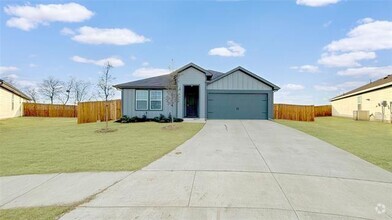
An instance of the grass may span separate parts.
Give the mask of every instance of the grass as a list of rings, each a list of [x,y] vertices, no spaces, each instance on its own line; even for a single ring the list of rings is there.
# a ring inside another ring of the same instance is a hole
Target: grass
[[[305,122],[282,120],[275,120],[276,122],[299,130],[309,134],[347,151],[365,160],[389,171],[392,172],[392,125],[387,123],[363,121],[356,121],[347,118],[329,117],[316,118],[315,122]]]
[[[49,220],[56,219],[63,214],[69,211],[70,211],[71,207],[63,206],[49,206],[47,207],[42,207],[26,208],[8,209],[0,210],[0,219],[26,220],[32,220],[30,219],[41,220]]]
[[[125,171],[140,169],[169,152],[198,132],[204,124],[196,123],[178,123],[179,128],[174,130],[161,129],[168,125],[152,122],[126,124],[110,123],[110,127],[118,131],[107,133],[97,133],[96,130],[103,128],[105,123],[76,124],[76,119],[70,118],[39,118],[25,117],[2,120],[0,122],[0,135],[1,139],[0,156],[0,176],[12,175],[91,171]]]

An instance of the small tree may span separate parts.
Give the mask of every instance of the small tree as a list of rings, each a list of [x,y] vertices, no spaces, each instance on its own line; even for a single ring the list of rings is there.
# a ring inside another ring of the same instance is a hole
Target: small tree
[[[169,106],[171,106],[171,110],[172,109],[170,113],[171,117],[171,123],[175,122],[174,121],[174,119],[173,114],[177,105],[178,101],[178,97],[177,79],[178,73],[175,71],[173,71],[173,59],[172,62],[170,66],[169,67],[170,74],[169,75],[169,79],[168,83],[166,87],[167,94],[166,97],[166,101]]]
[[[113,97],[115,92],[113,87],[112,84],[115,78],[110,74],[110,69],[114,67],[108,62],[105,66],[103,70],[102,74],[100,77],[97,85],[99,90],[98,93],[101,98],[105,101],[105,117],[106,125],[105,129],[108,130],[108,102],[109,98]]]
[[[51,76],[46,79],[40,84],[40,93],[45,97],[49,99],[51,104],[53,104],[54,99],[58,97],[61,92],[62,86],[62,82],[59,80],[54,78],[54,77]]]
[[[62,105],[66,105],[70,99],[72,93],[74,92],[75,80],[74,78],[70,78],[68,81],[64,82],[62,82],[62,88],[61,92],[59,96],[59,100],[64,104]]]
[[[76,80],[74,86],[75,103],[76,105],[79,101],[80,102],[84,101],[88,99],[87,96],[89,92],[90,84],[91,83],[81,80]]]
[[[38,90],[36,87],[30,87],[25,90],[27,94],[32,100],[35,104],[36,103],[39,97]]]

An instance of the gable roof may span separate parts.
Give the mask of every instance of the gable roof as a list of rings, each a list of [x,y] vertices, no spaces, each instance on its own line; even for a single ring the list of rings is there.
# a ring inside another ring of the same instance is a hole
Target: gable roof
[[[0,80],[0,87],[5,89],[6,90],[27,100],[32,100],[31,98],[21,91],[17,89],[17,88],[1,79]]]
[[[375,81],[362,86],[340,95],[337,96],[331,99],[331,101],[335,101],[341,99],[359,94],[360,94],[372,91],[378,89],[383,88],[388,86],[392,86],[392,73],[391,75],[387,75],[387,76],[382,78]]]
[[[222,75],[214,79],[209,82],[210,84],[223,78],[237,71],[240,71],[264,83],[265,84],[269,85],[271,87],[276,91],[280,89],[281,88],[276,85],[257,75],[246,69],[240,66],[239,66]]]
[[[184,71],[189,68],[194,68],[204,73],[207,77],[207,83],[212,83],[222,78],[239,70],[264,83],[270,86],[275,90],[279,90],[280,88],[272,83],[251,72],[240,66],[226,73],[216,71],[212,70],[207,70],[193,63],[189,63],[175,71],[177,73]],[[170,74],[163,75],[144,79],[120,84],[114,85],[115,88],[122,89],[162,89],[166,88],[170,81]]]

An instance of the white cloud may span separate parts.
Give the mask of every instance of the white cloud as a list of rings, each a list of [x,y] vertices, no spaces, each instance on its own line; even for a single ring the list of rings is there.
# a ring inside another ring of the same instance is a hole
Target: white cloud
[[[303,90],[305,87],[303,85],[297,84],[287,84],[283,86],[283,89],[290,90]]]
[[[12,72],[16,72],[14,71],[20,70],[16,67],[12,66],[0,66],[0,73],[2,74]]]
[[[366,19],[368,23],[361,24],[350,31],[347,35],[347,37],[336,41],[333,41],[324,48],[329,51],[371,51],[387,49],[392,49],[392,21],[373,21]]]
[[[351,68],[344,70],[338,72],[337,74],[343,76],[367,76],[376,78],[383,77],[387,75],[392,74],[392,66],[383,66],[379,67],[365,67],[355,68]]]
[[[77,30],[78,33],[72,37],[72,40],[76,41],[80,43],[91,44],[102,44],[121,45],[125,45],[141,43],[149,42],[151,40],[130,30],[125,28],[112,28],[114,29],[96,28],[87,26],[83,26]]]
[[[168,69],[159,68],[147,67],[143,67],[138,69],[137,69],[131,74],[134,76],[140,78],[144,78],[151,77],[168,74],[170,73],[170,70]]]
[[[302,72],[315,73],[319,71],[319,67],[318,66],[310,65],[304,65],[300,66],[295,66],[289,67],[294,70],[299,70],[297,71]]]
[[[325,28],[329,27],[332,23],[331,19],[330,21],[327,22],[323,24],[324,29]]]
[[[39,65],[33,64],[35,63],[30,63],[29,66],[31,68],[37,67]]]
[[[143,61],[142,66],[147,67],[145,66],[149,66],[149,63],[148,62],[144,62]]]
[[[358,52],[353,52],[341,54],[335,55],[337,54],[323,54],[321,58],[318,61],[318,63],[329,67],[354,67],[361,66],[359,62],[357,61],[375,59],[377,55],[373,52],[364,52],[360,51]]]
[[[357,21],[357,23],[362,24],[370,23],[374,21],[374,19],[367,17],[368,18],[364,18]]]
[[[38,27],[38,25],[47,25],[51,22],[81,22],[90,18],[95,14],[83,6],[79,4],[75,3],[68,3],[66,4],[39,4],[34,6],[28,5],[19,5],[11,6],[9,5],[4,8],[5,13],[13,17],[6,21],[6,26],[18,28],[22,30],[27,31]]]
[[[76,62],[83,63],[92,64],[100,66],[104,66],[109,62],[113,67],[117,67],[125,65],[124,64],[124,63],[121,59],[114,57],[110,57],[98,60],[89,59],[82,57],[78,56],[74,56],[70,59]]]
[[[301,5],[313,7],[319,7],[326,6],[326,5],[338,3],[341,0],[298,0],[295,2],[299,5]]]
[[[66,27],[64,28],[59,32],[63,35],[67,35],[65,36],[70,35],[75,35],[75,32],[71,29]]]
[[[134,61],[138,58],[137,57],[132,55],[131,57],[130,55],[130,59],[133,61]]]
[[[246,51],[245,48],[241,47],[241,45],[233,41],[228,41],[227,43],[228,47],[220,47],[211,49],[208,53],[210,55],[214,56],[233,57],[239,57],[244,56]]]
[[[315,90],[320,91],[329,92],[338,91],[342,92],[348,90],[350,90],[356,88],[365,84],[365,82],[359,81],[350,81],[348,82],[347,82],[335,85],[328,85],[324,84],[320,85],[315,85],[314,88]]]

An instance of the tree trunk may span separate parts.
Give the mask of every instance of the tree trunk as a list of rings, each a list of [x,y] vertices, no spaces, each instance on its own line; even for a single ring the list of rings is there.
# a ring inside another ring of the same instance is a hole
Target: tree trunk
[[[108,130],[108,103],[106,100],[105,105],[105,118],[106,126],[106,130]]]

